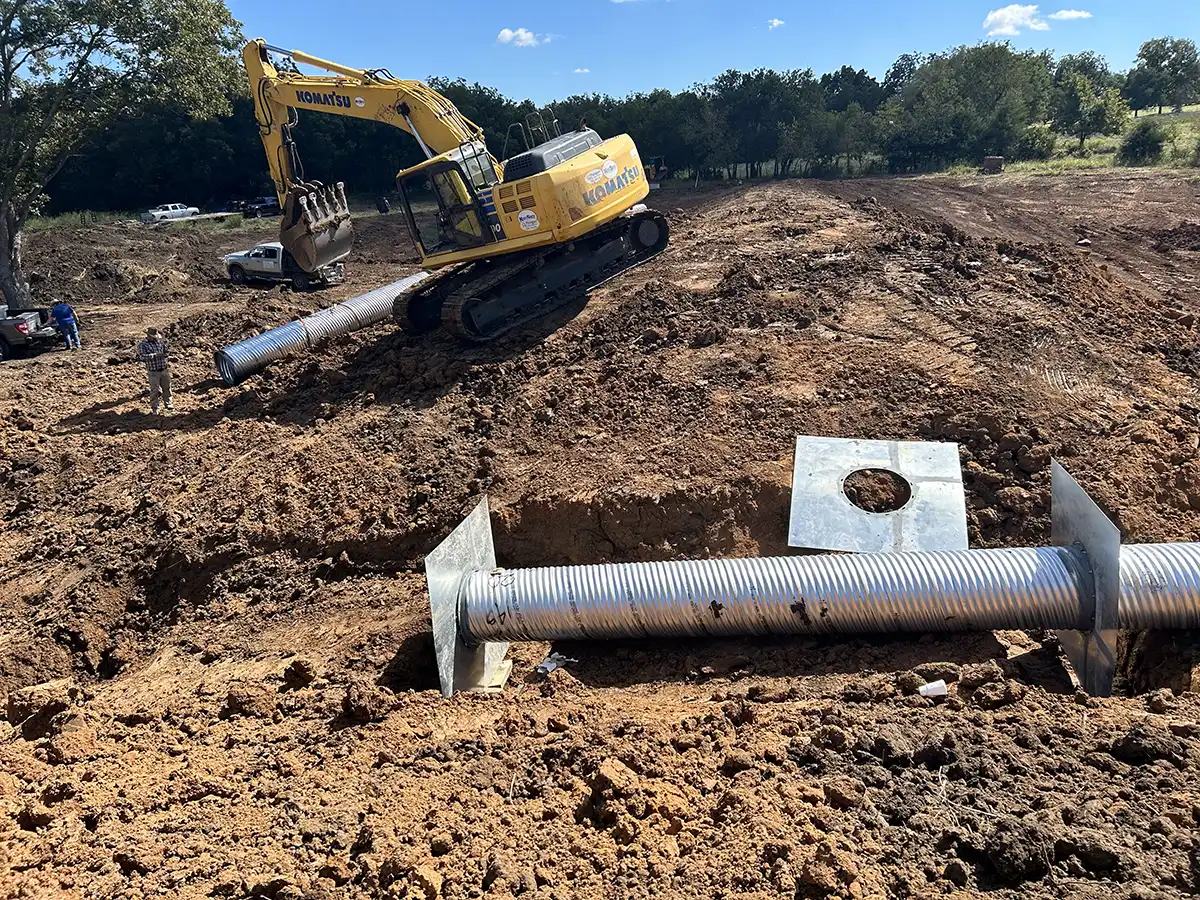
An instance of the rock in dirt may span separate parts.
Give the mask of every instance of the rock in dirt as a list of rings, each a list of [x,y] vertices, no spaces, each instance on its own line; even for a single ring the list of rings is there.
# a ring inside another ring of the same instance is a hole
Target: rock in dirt
[[[1055,857],[1060,860],[1073,856],[1089,873],[1110,873],[1122,870],[1132,865],[1132,861],[1111,836],[1097,830],[1076,827],[1069,834],[1057,839],[1055,843]]]
[[[1156,723],[1146,722],[1134,726],[1124,735],[1116,740],[1111,749],[1112,755],[1118,759],[1134,765],[1146,764],[1162,759],[1178,763],[1187,759],[1187,744]]]
[[[515,887],[519,879],[520,875],[515,864],[507,854],[500,851],[494,851],[488,855],[482,887],[484,891],[491,891],[495,885],[500,888]]]
[[[823,786],[826,803],[836,809],[843,810],[851,809],[860,806],[865,798],[866,790],[862,782],[854,778],[840,776],[825,781]]]
[[[241,684],[230,687],[221,713],[222,717],[244,716],[260,718],[270,718],[276,710],[276,693],[270,686],[263,684]]]
[[[1026,687],[1013,679],[1001,682],[997,681],[988,683],[980,687],[972,694],[971,701],[984,709],[996,709],[1016,703],[1025,695]]]
[[[996,499],[1001,506],[1018,516],[1028,516],[1032,514],[1034,501],[1033,495],[1028,491],[1019,487],[1011,486],[1003,488],[996,492]]]
[[[97,756],[100,751],[95,728],[88,724],[84,716],[69,711],[65,711],[55,716],[51,724],[52,737],[46,749],[47,761],[53,764],[74,764]]]
[[[856,881],[859,873],[853,855],[837,847],[829,841],[821,841],[812,851],[810,856],[801,867],[797,881],[805,887],[796,896],[823,896],[840,894],[846,887]]]
[[[899,674],[896,678],[896,687],[902,693],[907,695],[916,694],[922,685],[926,683],[925,679],[914,671],[907,671]]]
[[[348,684],[342,702],[342,711],[346,718],[352,721],[363,723],[382,720],[395,708],[395,698],[393,694],[365,680],[357,680]]]
[[[6,715],[9,723],[20,728],[23,737],[27,740],[34,740],[49,735],[51,728],[51,721],[56,715],[69,709],[81,696],[80,688],[70,679],[63,678],[50,681],[17,690],[9,694],[6,709]]]
[[[987,684],[1000,680],[1004,677],[1003,672],[996,660],[988,660],[981,663],[971,664],[963,667],[959,682],[959,687],[964,690],[975,690]]]
[[[421,900],[436,900],[440,896],[444,879],[442,875],[432,868],[427,866],[413,868],[408,880],[410,885],[410,895]]]
[[[954,859],[947,863],[943,870],[943,877],[947,880],[959,887],[965,887],[968,883],[970,879],[970,871],[962,861],[957,859]]]
[[[957,741],[952,731],[939,731],[930,734],[922,742],[915,752],[913,757],[915,761],[931,768],[936,768],[954,763],[958,760]]]
[[[297,657],[288,664],[283,673],[283,678],[286,685],[293,689],[299,689],[312,683],[318,676],[317,669],[311,661],[303,657]]]
[[[928,662],[915,667],[914,672],[923,679],[922,684],[942,680],[948,684],[959,680],[961,670],[959,665],[951,662]]]
[[[811,740],[814,745],[826,749],[837,751],[845,750],[850,744],[850,735],[843,729],[834,725],[825,725],[818,728],[813,732]]]
[[[878,727],[867,751],[877,758],[886,765],[893,766],[905,766],[911,764],[913,756],[912,744],[897,726],[884,724]]]
[[[1046,838],[1036,826],[1018,820],[1008,819],[1000,822],[986,839],[984,851],[998,878],[1003,882],[1014,885],[1044,877],[1049,871],[1049,856]]]
[[[1159,714],[1164,714],[1170,711],[1174,704],[1175,699],[1172,691],[1166,688],[1162,688],[1154,692],[1147,697],[1147,706],[1151,712]]]
[[[754,768],[754,762],[750,755],[744,751],[736,750],[729,753],[721,764],[720,771],[727,776],[732,776],[744,771]]]

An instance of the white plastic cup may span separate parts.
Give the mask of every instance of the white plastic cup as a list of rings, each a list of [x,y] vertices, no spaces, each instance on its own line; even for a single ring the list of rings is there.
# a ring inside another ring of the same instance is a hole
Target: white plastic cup
[[[948,692],[947,683],[940,679],[936,681],[922,685],[919,689],[919,693],[922,697],[931,698],[948,696]]]

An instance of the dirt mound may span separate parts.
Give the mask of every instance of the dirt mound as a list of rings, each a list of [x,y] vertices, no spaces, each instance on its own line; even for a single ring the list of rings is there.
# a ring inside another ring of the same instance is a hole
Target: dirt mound
[[[673,641],[514,646],[514,683],[503,695],[439,698],[421,560],[485,493],[491,498],[497,555],[505,566],[785,554],[792,449],[797,433],[959,442],[973,546],[1019,546],[1049,541],[1049,459],[1059,457],[1135,542],[1200,536],[1200,435],[1192,359],[1200,294],[1143,230],[1171,231],[1200,210],[1167,175],[1114,173],[1112,180],[924,179],[827,184],[792,182],[668,196],[674,235],[670,251],[526,334],[481,347],[404,334],[388,322],[279,363],[236,389],[221,388],[210,367],[213,349],[411,272],[411,245],[397,216],[361,220],[348,284],[317,294],[222,284],[212,259],[269,234],[100,228],[33,236],[30,263],[82,310],[86,347],[0,367],[0,557],[6,560],[0,681],[9,693],[0,797],[11,881],[27,895],[246,897],[710,896],[879,897],[988,892],[1007,897],[1099,892],[1181,897],[1195,892],[1200,680],[1190,635],[1130,642],[1121,686],[1142,693],[1097,702],[1075,695],[1053,636],[1018,632],[914,639]],[[161,419],[144,412],[144,374],[125,351],[149,323],[165,327],[175,349],[176,411]],[[534,668],[552,648],[571,661],[544,680]],[[952,685],[945,701],[920,698],[919,685],[941,678]],[[871,481],[856,489],[863,503],[899,499]],[[188,275],[167,288],[140,271]]]

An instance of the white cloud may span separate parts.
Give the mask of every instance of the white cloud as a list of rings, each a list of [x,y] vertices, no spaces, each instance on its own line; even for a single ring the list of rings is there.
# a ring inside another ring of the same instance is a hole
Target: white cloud
[[[1038,16],[1038,5],[1011,5],[989,12],[983,24],[988,36],[1016,36],[1023,30],[1045,31],[1050,29],[1048,22]]]
[[[538,36],[532,32],[524,28],[511,29],[509,28],[502,28],[497,37],[497,42],[503,44],[509,44],[519,47],[530,47],[537,46],[540,42]]]
[[[786,24],[782,19],[777,18],[773,18],[768,21],[768,29],[773,30]]]
[[[1053,13],[1048,16],[1049,19],[1060,20],[1067,20],[1088,19],[1093,17],[1092,13],[1087,11],[1070,9],[1065,9]]]
[[[574,74],[589,74],[591,69],[584,67],[574,69]]]

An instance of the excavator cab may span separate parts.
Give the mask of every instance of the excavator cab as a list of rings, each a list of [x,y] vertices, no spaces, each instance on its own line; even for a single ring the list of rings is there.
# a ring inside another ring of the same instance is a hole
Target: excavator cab
[[[290,186],[283,205],[280,238],[282,245],[293,257],[300,268],[307,272],[314,272],[347,256],[353,246],[354,234],[343,182],[328,188],[316,181],[296,183]]]
[[[492,186],[500,180],[494,163],[482,142],[473,142],[435,157],[400,173],[397,182],[411,236],[418,245],[423,258],[478,247],[496,240],[503,235],[492,197]]]

